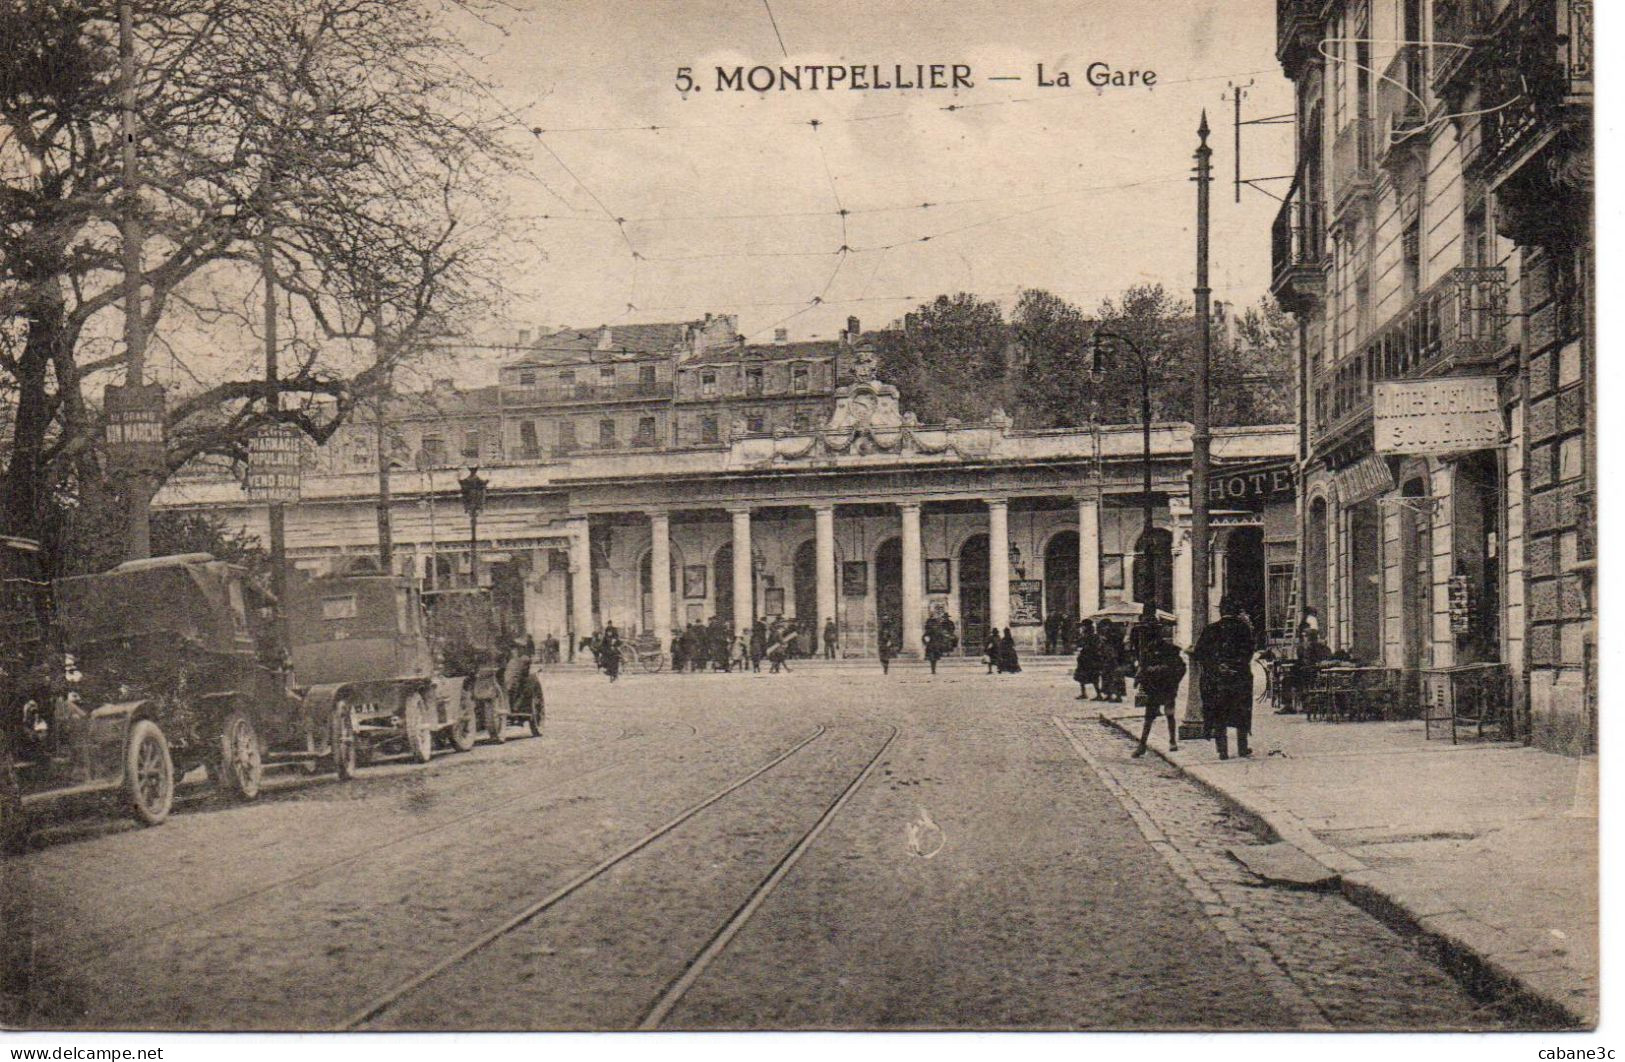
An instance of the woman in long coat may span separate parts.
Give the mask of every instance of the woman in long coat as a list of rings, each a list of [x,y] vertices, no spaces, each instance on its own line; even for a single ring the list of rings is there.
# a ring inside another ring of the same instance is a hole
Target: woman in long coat
[[[1117,624],[1109,619],[1103,619],[1098,626],[1096,661],[1098,669],[1098,679],[1096,683],[1096,700],[1119,701],[1122,695],[1117,691],[1117,684],[1121,677],[1122,636]]]
[[[1007,673],[1019,673],[1021,668],[1011,629],[1006,626],[1000,644],[1000,654],[999,671]]]
[[[1086,699],[1088,693],[1087,685],[1095,685],[1095,700],[1100,698],[1099,644],[1092,621],[1084,620],[1080,625],[1077,637],[1078,646],[1074,679],[1079,684],[1080,692],[1077,699]]]
[[[1241,602],[1228,595],[1220,603],[1221,619],[1203,629],[1192,655],[1200,666],[1199,674],[1204,726],[1212,734],[1220,759],[1228,759],[1227,728],[1236,728],[1238,756],[1251,756],[1249,745],[1253,699],[1253,683],[1251,667],[1255,638]]]

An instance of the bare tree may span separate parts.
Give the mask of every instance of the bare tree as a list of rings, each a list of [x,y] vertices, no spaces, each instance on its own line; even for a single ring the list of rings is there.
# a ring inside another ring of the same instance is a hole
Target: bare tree
[[[269,419],[293,423],[319,442],[334,432],[355,402],[430,333],[453,329],[493,292],[493,177],[505,158],[494,122],[482,116],[488,99],[443,23],[446,7],[432,0],[136,0],[138,133],[143,189],[139,206],[148,236],[143,267],[144,317],[156,343],[166,343],[164,326],[216,325],[250,334],[253,317],[242,303],[269,258],[275,285],[289,296],[286,368],[274,383],[238,364],[197,373],[197,385],[168,411],[171,469],[200,453],[240,454],[247,434]],[[36,534],[63,487],[99,476],[99,414],[86,380],[122,369],[126,352],[113,341],[122,307],[117,221],[126,205],[118,177],[116,22],[113,0],[7,0],[0,16],[0,189],[0,381],[14,388],[15,403],[0,489],[0,526]]]

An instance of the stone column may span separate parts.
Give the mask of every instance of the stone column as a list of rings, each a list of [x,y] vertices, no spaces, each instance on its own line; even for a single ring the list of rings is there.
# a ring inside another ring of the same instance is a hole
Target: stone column
[[[1191,647],[1193,643],[1193,619],[1191,611],[1192,588],[1191,583],[1191,555],[1188,529],[1176,528],[1174,532],[1173,553],[1173,594],[1176,619],[1176,643],[1183,647]]]
[[[1087,617],[1101,606],[1100,593],[1099,499],[1097,495],[1079,498],[1078,506],[1079,564],[1079,619]]]
[[[899,505],[902,521],[902,568],[901,577],[902,599],[902,625],[900,655],[915,657],[923,656],[923,578],[922,542],[920,517],[921,505],[917,502],[906,502]]]
[[[991,499],[987,501],[989,517],[989,607],[990,625],[1001,633],[1009,624],[1010,579],[1009,558],[1008,499]]]
[[[652,632],[657,640],[660,652],[669,651],[671,633],[671,576],[670,553],[670,522],[669,513],[653,511],[650,515],[651,529],[651,568]]]
[[[733,542],[733,605],[734,619],[731,634],[737,636],[739,631],[750,627],[755,620],[752,569],[751,512],[748,507],[731,509]]]
[[[823,633],[826,623],[836,618],[836,588],[834,522],[834,505],[821,505],[814,508],[815,524],[817,628],[818,647],[821,652]]]
[[[570,649],[572,658],[581,639],[594,633],[592,570],[589,523],[588,518],[582,517],[571,521],[570,554],[571,589],[573,621]]]

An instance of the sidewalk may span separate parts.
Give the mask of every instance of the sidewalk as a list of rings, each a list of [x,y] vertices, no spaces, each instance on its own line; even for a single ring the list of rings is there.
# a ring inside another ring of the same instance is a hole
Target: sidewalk
[[[1507,744],[1427,741],[1421,721],[1360,723],[1307,722],[1300,715],[1280,716],[1262,710],[1254,715],[1253,758],[1219,761],[1212,741],[1186,741],[1175,754],[1166,754],[1166,732],[1159,723],[1151,748],[1196,780],[1263,821],[1276,834],[1341,876],[1344,895],[1370,911],[1413,925],[1489,977],[1564,1010],[1583,1026],[1596,1025],[1599,1001],[1597,760],[1572,758]],[[1137,739],[1141,716],[1114,704],[1100,719]]]

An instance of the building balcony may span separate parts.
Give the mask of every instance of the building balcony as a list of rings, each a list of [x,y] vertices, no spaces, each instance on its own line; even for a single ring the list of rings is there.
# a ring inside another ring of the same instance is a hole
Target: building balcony
[[[1375,148],[1378,164],[1394,169],[1408,159],[1421,159],[1428,138],[1422,133],[1426,120],[1426,53],[1422,45],[1401,44],[1377,85],[1376,97]]]
[[[1506,347],[1505,274],[1501,267],[1477,268],[1463,267],[1451,270],[1369,338],[1313,383],[1316,445],[1336,443],[1370,416],[1372,386],[1381,380],[1428,378],[1483,370],[1495,363]]]
[[[548,406],[602,403],[662,401],[672,398],[673,387],[670,381],[660,382],[629,381],[603,385],[584,383],[566,386],[554,385],[525,387],[521,386],[505,386],[501,388],[501,400],[504,407]]]
[[[1331,177],[1333,212],[1339,215],[1352,202],[1369,194],[1373,188],[1374,176],[1372,132],[1374,123],[1368,118],[1358,118],[1349,122],[1337,135],[1333,143]]]
[[[1465,95],[1470,83],[1472,70],[1481,47],[1487,39],[1494,15],[1492,0],[1434,0],[1433,10],[1432,61],[1432,81],[1435,94],[1442,99],[1458,101]]]
[[[1560,16],[1558,0],[1518,0],[1510,4],[1475,50],[1483,59],[1474,62],[1480,94],[1476,141],[1464,167],[1469,175],[1491,183],[1518,166],[1523,158],[1549,134],[1562,128],[1569,111],[1590,112],[1593,73],[1592,4],[1570,0]]]
[[[1296,80],[1307,62],[1314,57],[1323,24],[1322,12],[1326,0],[1277,0],[1277,57],[1287,78]]]
[[[1325,219],[1323,206],[1295,180],[1272,225],[1272,293],[1285,310],[1299,313],[1324,299],[1326,285],[1325,262]]]

